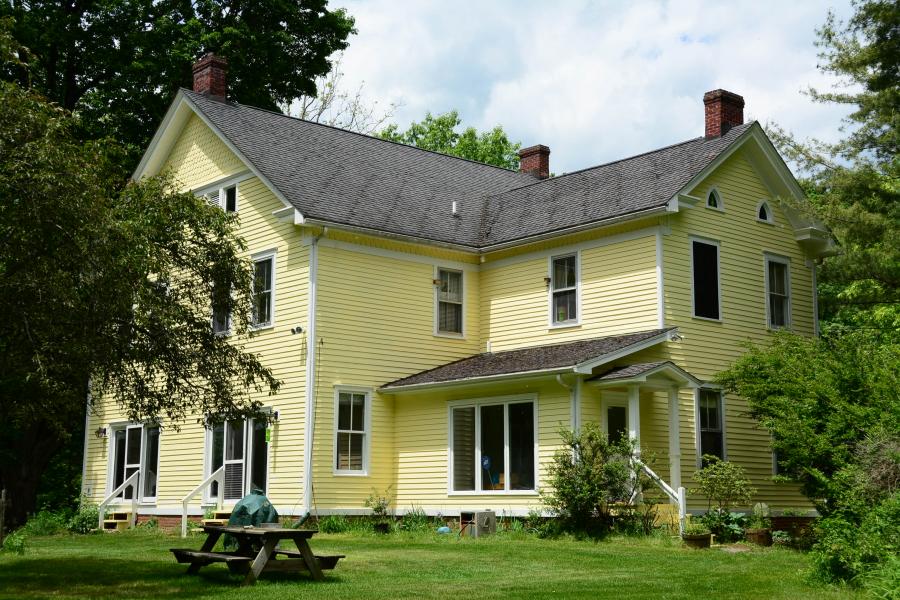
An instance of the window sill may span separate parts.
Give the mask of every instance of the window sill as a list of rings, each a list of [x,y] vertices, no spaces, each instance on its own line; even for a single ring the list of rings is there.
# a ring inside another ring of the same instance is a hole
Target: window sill
[[[500,496],[539,496],[539,491],[535,490],[490,490],[488,491],[448,491],[448,496],[485,496],[489,497]]]
[[[759,223],[765,224],[773,226],[775,225],[774,221],[770,221],[757,218],[756,221]]]
[[[433,335],[435,337],[451,339],[464,340],[466,339],[464,334],[460,334],[447,332],[434,332]]]
[[[548,330],[570,329],[575,328],[581,327],[580,321],[571,322],[553,323],[548,326]]]
[[[715,318],[705,317],[694,315],[692,315],[692,319],[709,322],[714,323],[723,323],[723,319],[721,318]]]
[[[275,324],[273,323],[257,326],[252,326],[249,328],[251,332],[256,332],[270,330],[275,328]]]
[[[333,470],[333,475],[337,477],[368,477],[369,475],[367,471],[351,471]]]
[[[710,210],[722,213],[726,212],[724,208],[715,207],[707,205],[704,207]]]

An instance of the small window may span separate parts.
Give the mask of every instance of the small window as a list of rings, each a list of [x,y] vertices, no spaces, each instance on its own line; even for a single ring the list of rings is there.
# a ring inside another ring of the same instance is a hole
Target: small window
[[[267,327],[273,325],[274,301],[274,256],[268,256],[254,261],[253,266],[254,270],[253,287],[253,316],[252,322],[255,328]]]
[[[530,401],[514,401],[510,402],[486,402],[481,404],[451,408],[451,489],[456,492],[529,491],[536,489],[535,448],[535,424],[534,403]]]
[[[225,194],[225,203],[224,208],[226,212],[237,212],[237,199],[236,186],[230,186],[224,190]]]
[[[368,394],[361,392],[339,391],[337,395],[337,418],[335,464],[336,471],[354,473],[365,473],[367,469],[367,459],[366,454],[368,423]]]
[[[439,269],[437,296],[437,329],[439,333],[463,334],[463,272]]]
[[[722,210],[724,209],[722,202],[721,196],[716,189],[711,189],[708,193],[707,197],[706,206],[713,209]]]
[[[698,394],[698,408],[697,423],[699,435],[699,456],[712,455],[724,460],[725,454],[723,419],[723,398],[720,391],[709,389],[699,389]]]
[[[220,490],[218,482],[214,482],[210,488],[208,499],[221,499],[225,501],[233,501],[238,500],[255,489],[267,492],[268,440],[267,431],[268,425],[265,419],[248,419],[244,420],[218,422],[209,427],[207,441],[207,454],[208,476],[224,466],[224,489]]]
[[[692,240],[692,266],[693,304],[694,316],[716,320],[720,319],[719,276],[719,246],[715,243],[704,242],[697,240]]]
[[[758,220],[765,222],[771,222],[771,214],[767,203],[764,202],[760,204],[758,210],[758,214],[757,216]]]
[[[551,259],[551,320],[553,325],[577,323],[578,319],[577,297],[578,275],[577,255],[558,256]]]
[[[224,188],[216,188],[203,193],[202,196],[210,205],[218,207],[230,213],[237,212],[237,185],[232,185]]]
[[[768,322],[769,328],[785,328],[790,326],[790,289],[789,264],[786,259],[782,259],[771,257],[766,257],[766,287]]]

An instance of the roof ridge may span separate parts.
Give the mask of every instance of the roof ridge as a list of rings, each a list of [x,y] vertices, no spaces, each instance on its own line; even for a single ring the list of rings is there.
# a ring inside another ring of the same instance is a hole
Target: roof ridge
[[[529,175],[503,167],[432,150],[420,148],[416,146],[350,130],[324,123],[307,120],[277,111],[239,103],[231,101],[226,101],[224,105],[244,108],[286,118],[315,126],[319,126],[340,132],[395,145],[440,156],[501,170],[508,173],[532,177]],[[197,95],[202,95],[187,88],[180,88],[184,91]]]

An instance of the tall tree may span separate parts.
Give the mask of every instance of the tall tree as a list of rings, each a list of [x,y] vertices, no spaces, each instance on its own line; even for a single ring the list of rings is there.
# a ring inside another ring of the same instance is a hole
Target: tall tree
[[[820,69],[839,78],[839,87],[833,91],[809,90],[809,94],[815,101],[842,104],[854,108],[846,122],[846,136],[835,144],[827,144],[814,140],[803,143],[776,126],[770,128],[773,139],[787,157],[800,167],[802,180],[817,216],[830,226],[840,246],[839,254],[825,260],[821,270],[820,303],[825,320],[844,325],[900,329],[900,135],[900,4],[892,0],[856,0],[854,4],[855,12],[847,22],[840,22],[831,12],[818,34]]]
[[[391,124],[380,132],[380,137],[386,139],[411,145],[424,149],[443,153],[510,169],[517,169],[519,165],[518,150],[521,144],[511,142],[502,127],[498,125],[491,130],[479,133],[474,127],[468,127],[459,132],[458,128],[462,123],[457,111],[453,110],[435,117],[429,111],[423,121],[412,123],[404,132],[395,124]]]
[[[93,139],[110,136],[126,146],[126,170],[132,169],[178,88],[192,86],[191,64],[206,52],[214,51],[229,61],[229,86],[231,98],[245,104],[272,109],[299,96],[316,94],[315,79],[330,71],[329,56],[346,48],[355,21],[342,9],[328,10],[326,0],[313,0],[240,2],[233,0],[125,0],[114,2],[95,0],[38,1],[6,0],[0,2],[0,16],[15,17],[14,38],[31,52],[30,77],[33,86],[60,107],[81,113],[82,138]],[[21,83],[21,71],[12,74]]]
[[[82,143],[72,134],[81,124],[65,112],[16,85],[0,82],[0,314],[0,419],[5,425],[0,441],[0,485],[12,495],[14,520],[20,520],[33,508],[39,480],[49,461],[83,422],[88,392],[115,398],[130,420],[162,421],[165,427],[175,426],[190,415],[219,415],[226,418],[255,414],[259,409],[258,393],[275,393],[280,384],[258,357],[245,349],[252,284],[243,242],[236,236],[233,217],[188,193],[176,193],[164,177],[121,186],[118,165],[121,149],[107,142]],[[234,316],[233,336],[214,335],[210,321],[210,301]]]

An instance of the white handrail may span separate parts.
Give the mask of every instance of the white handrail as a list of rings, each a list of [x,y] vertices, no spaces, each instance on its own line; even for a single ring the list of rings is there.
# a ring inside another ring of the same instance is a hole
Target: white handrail
[[[103,530],[103,525],[105,509],[113,500],[118,498],[124,491],[127,487],[132,486],[130,526],[134,528],[136,517],[136,507],[139,488],[140,470],[137,470],[107,496],[98,506],[98,528]]]
[[[633,458],[633,462],[639,466],[660,489],[678,506],[679,516],[679,533],[683,534],[685,525],[686,513],[686,491],[684,487],[680,487],[676,490],[670,486],[659,476],[646,465],[636,458]]]
[[[217,509],[221,509],[222,503],[222,497],[224,493],[224,476],[225,468],[222,466],[214,472],[182,499],[181,537],[187,537],[188,509],[189,501],[198,493],[208,487],[214,482],[219,482],[219,492],[217,500]]]

